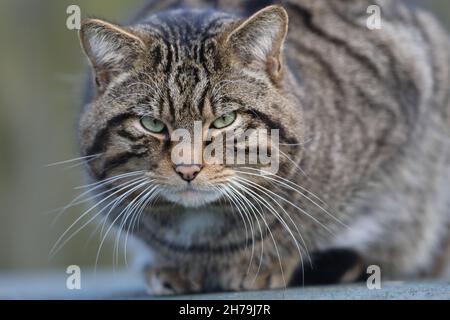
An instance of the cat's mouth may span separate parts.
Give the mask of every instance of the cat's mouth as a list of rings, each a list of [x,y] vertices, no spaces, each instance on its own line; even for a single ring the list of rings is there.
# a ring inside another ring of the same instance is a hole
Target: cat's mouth
[[[209,204],[218,200],[223,195],[218,191],[194,186],[190,184],[186,186],[181,188],[164,190],[161,194],[165,199],[169,201],[183,206],[189,208],[194,208],[203,206]]]

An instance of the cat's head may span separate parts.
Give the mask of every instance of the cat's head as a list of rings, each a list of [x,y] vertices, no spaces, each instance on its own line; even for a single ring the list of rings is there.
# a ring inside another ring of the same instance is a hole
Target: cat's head
[[[299,145],[302,140],[302,115],[289,89],[289,76],[283,60],[283,48],[288,29],[288,15],[282,7],[270,6],[245,19],[214,11],[184,10],[169,11],[155,15],[131,27],[123,27],[95,19],[85,21],[80,32],[82,45],[93,69],[95,96],[86,107],[80,121],[80,142],[83,155],[88,157],[90,170],[94,179],[107,181],[104,186],[132,193],[156,192],[168,201],[188,207],[194,207],[218,201],[226,192],[234,193],[245,185],[250,196],[255,183],[262,186],[271,184],[270,179],[258,177],[260,168],[285,177],[299,154]],[[205,149],[221,137],[226,147],[225,133],[248,134],[249,139],[232,139],[235,143],[232,150],[242,150],[247,153],[264,143],[270,152],[266,156],[272,163],[252,163],[248,160],[239,162],[217,160],[217,150],[209,153],[210,157],[206,162]],[[264,130],[278,129],[279,141],[271,138],[276,135]],[[191,143],[181,137],[190,135]],[[192,152],[189,158],[185,157],[188,149]],[[180,145],[188,148],[175,150]],[[269,168],[280,168],[276,173]],[[265,139],[261,133],[268,132]]]

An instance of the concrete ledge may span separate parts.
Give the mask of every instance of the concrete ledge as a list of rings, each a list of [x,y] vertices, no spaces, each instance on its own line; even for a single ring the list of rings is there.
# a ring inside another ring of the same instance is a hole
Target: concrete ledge
[[[60,270],[53,272],[39,275],[21,274],[0,274],[0,299],[154,299],[145,293],[145,286],[139,273],[127,271],[116,271],[88,272],[82,273],[81,290],[68,290],[66,286],[67,274]],[[370,290],[364,285],[359,284],[355,285],[322,287],[310,287],[271,291],[228,293],[172,297],[169,299],[198,300],[216,299],[221,300],[357,300],[361,299],[388,300],[423,299],[450,299],[450,282],[428,282],[418,283],[396,282],[384,282],[381,290]]]

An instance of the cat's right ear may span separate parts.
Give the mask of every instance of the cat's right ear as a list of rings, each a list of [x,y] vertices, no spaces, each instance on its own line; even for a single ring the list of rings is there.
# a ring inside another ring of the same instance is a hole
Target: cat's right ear
[[[98,19],[88,19],[83,22],[79,33],[82,46],[89,60],[94,72],[95,79],[99,92],[103,92],[112,80],[121,73],[126,71],[132,67],[138,58],[145,50],[145,43],[136,35],[130,31],[123,28]]]

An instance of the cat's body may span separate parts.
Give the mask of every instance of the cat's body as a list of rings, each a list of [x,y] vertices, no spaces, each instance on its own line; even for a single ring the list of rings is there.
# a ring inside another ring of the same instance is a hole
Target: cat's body
[[[306,0],[274,1],[285,8],[290,18],[283,58],[277,59],[283,44],[285,15],[280,7],[272,7],[242,25],[240,17],[247,17],[273,1],[153,1],[133,28],[120,31],[115,50],[120,52],[120,60],[100,41],[114,37],[108,33],[84,46],[93,62],[94,46],[98,45],[108,68],[115,63],[121,64],[122,71],[102,77],[102,67],[96,67],[100,98],[87,106],[81,121],[81,142],[83,155],[102,154],[101,159],[91,162],[92,175],[99,180],[119,174],[146,168],[174,180],[171,166],[160,158],[164,151],[145,139],[129,114],[134,107],[142,117],[146,103],[160,109],[158,117],[172,123],[174,128],[192,128],[192,121],[206,119],[199,110],[225,97],[247,110],[252,108],[253,117],[242,115],[242,122],[258,127],[280,128],[280,178],[276,181],[257,177],[250,169],[240,175],[246,191],[233,190],[248,197],[225,205],[205,190],[205,205],[194,205],[166,188],[163,196],[144,212],[135,233],[155,253],[155,264],[149,271],[150,287],[154,293],[255,289],[283,287],[302,263],[297,250],[302,249],[303,264],[308,264],[308,252],[342,248],[356,251],[362,260],[361,266],[378,265],[386,279],[448,275],[450,258],[450,44],[447,35],[428,13],[408,8],[398,1],[376,1],[382,10],[382,30],[370,30],[366,27],[367,9],[374,2],[361,0],[343,1]],[[97,30],[116,28],[93,21],[84,25],[83,40],[94,38]],[[265,219],[241,219],[231,212],[230,204],[234,211],[265,212]],[[265,57],[256,57],[255,46],[268,45],[261,30],[269,35],[270,49]],[[161,14],[156,18],[152,14],[181,7],[185,9]],[[258,195],[270,204],[266,207],[258,200]],[[120,211],[110,219],[120,222]],[[154,33],[163,40],[154,42]],[[215,90],[222,91],[213,99]],[[254,64],[253,59],[265,60]]]

